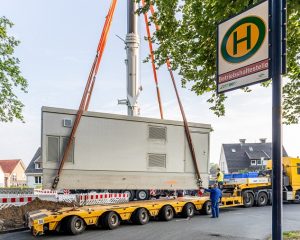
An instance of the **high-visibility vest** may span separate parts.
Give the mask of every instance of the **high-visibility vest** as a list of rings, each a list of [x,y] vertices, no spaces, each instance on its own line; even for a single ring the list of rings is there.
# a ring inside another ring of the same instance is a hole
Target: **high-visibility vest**
[[[223,182],[224,176],[225,175],[221,172],[220,171],[217,175],[217,182]]]

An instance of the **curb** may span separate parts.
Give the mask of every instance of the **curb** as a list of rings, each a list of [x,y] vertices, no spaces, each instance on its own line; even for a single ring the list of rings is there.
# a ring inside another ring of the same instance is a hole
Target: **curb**
[[[0,235],[3,234],[11,233],[15,232],[19,232],[27,230],[29,230],[29,228],[27,227],[20,227],[22,228],[17,228],[1,231],[0,230]]]

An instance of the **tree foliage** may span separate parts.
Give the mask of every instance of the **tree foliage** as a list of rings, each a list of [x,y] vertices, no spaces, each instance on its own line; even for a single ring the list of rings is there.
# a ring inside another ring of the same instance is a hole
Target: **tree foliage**
[[[182,78],[182,85],[184,88],[189,81],[192,85],[191,90],[198,95],[209,93],[208,101],[211,105],[210,109],[219,117],[225,114],[224,103],[227,97],[223,94],[217,95],[216,90],[215,76],[216,72],[216,29],[219,22],[238,13],[248,7],[259,2],[258,0],[187,0],[183,1],[177,0],[145,0],[146,4],[145,7],[139,9],[139,13],[148,11],[150,2],[156,9],[155,15],[150,18],[149,24],[155,22],[161,27],[153,35],[152,41],[159,44],[154,53],[156,58],[155,60],[158,67],[164,64],[167,57],[171,60],[173,69],[178,71]],[[288,71],[283,90],[283,115],[285,123],[290,124],[299,122],[300,116],[300,0],[288,1],[288,37],[287,41],[288,65]],[[270,86],[270,81],[261,85]],[[248,88],[243,89],[247,92],[251,90]]]
[[[210,170],[209,171],[211,175],[215,175],[217,172],[217,168],[218,170],[219,166],[217,163],[210,163]]]
[[[21,76],[19,65],[19,59],[14,56],[14,50],[20,42],[13,37],[8,35],[8,31],[14,24],[7,19],[8,18],[2,17],[0,19],[0,122],[10,122],[14,119],[18,119],[23,121],[22,110],[24,106],[18,98],[14,92],[19,89],[25,93],[28,85],[26,79]]]

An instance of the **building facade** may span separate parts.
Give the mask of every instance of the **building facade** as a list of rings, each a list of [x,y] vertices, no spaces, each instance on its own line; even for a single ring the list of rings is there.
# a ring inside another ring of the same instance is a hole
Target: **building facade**
[[[40,147],[39,147],[34,155],[25,172],[25,173],[27,177],[27,186],[31,188],[42,188],[42,183],[43,179],[42,175],[43,173],[42,168],[41,149]]]
[[[0,175],[0,179],[1,177],[0,184],[4,187],[19,187],[26,186],[26,184],[25,165],[23,164],[22,160],[18,159],[13,159],[15,160],[0,160],[0,168],[1,166]],[[2,180],[3,177],[3,182]]]
[[[272,142],[266,142],[266,138],[261,138],[258,143],[246,143],[246,139],[240,139],[239,143],[227,144],[222,144],[220,157],[219,164],[221,170],[225,173],[235,173],[243,171],[259,171],[265,169],[268,160],[272,159]],[[283,146],[283,155],[284,157],[288,156]]]

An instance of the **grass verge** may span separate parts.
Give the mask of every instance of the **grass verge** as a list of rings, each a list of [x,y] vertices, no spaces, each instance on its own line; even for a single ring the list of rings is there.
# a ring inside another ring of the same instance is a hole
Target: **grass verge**
[[[289,232],[284,232],[283,235],[283,239],[286,240],[300,240],[300,231],[291,231]],[[268,240],[272,240],[271,236],[270,238],[269,236]]]
[[[290,232],[285,232],[283,233],[284,239],[285,240],[300,240],[300,231],[292,231]]]

